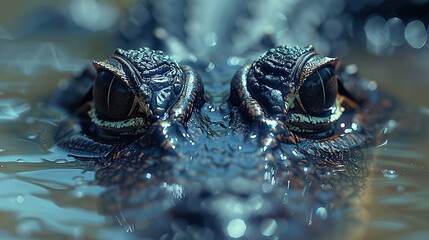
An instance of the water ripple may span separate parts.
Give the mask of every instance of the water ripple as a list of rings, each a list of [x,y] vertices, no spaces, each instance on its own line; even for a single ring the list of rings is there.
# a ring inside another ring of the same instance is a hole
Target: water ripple
[[[4,99],[0,100],[0,122],[3,121],[7,121],[14,120],[18,119],[21,114],[27,111],[31,108],[29,104],[26,102],[22,100],[16,99]]]

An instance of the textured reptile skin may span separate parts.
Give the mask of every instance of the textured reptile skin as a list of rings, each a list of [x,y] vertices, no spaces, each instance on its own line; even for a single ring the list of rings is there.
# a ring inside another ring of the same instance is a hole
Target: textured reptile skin
[[[365,219],[362,203],[370,170],[373,148],[383,141],[382,131],[396,102],[358,76],[354,68],[341,65],[336,58],[322,57],[313,47],[281,46],[274,48],[267,42],[256,47],[267,51],[255,57],[254,51],[245,52],[242,57],[246,61],[239,65],[224,65],[229,55],[211,53],[185,65],[163,53],[145,48],[133,50],[118,50],[105,61],[94,62],[95,68],[71,80],[70,87],[58,95],[71,97],[58,102],[71,116],[61,124],[56,135],[56,144],[80,160],[95,161],[97,183],[108,188],[101,196],[100,213],[111,217],[111,224],[119,224],[138,238],[145,237],[172,239],[180,238],[199,239],[222,239],[234,237],[234,229],[245,230],[241,237],[249,239],[296,239],[351,235],[359,231]],[[94,105],[93,82],[101,70],[111,72],[131,89],[141,108],[129,114],[131,119],[144,118],[147,122],[131,126],[145,126],[144,131],[104,131],[111,126],[120,126],[112,123],[102,123]],[[296,130],[296,122],[298,128],[318,123],[319,119],[304,113],[297,108],[296,98],[301,86],[309,76],[326,66],[331,66],[338,77],[337,115],[326,120],[322,129],[329,128],[325,135],[305,134]],[[169,38],[152,40],[152,46],[166,46]],[[221,91],[212,86],[220,86]]]

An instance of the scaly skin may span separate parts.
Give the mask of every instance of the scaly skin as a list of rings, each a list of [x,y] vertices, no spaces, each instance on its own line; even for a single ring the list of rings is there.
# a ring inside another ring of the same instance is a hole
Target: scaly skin
[[[380,142],[380,134],[389,113],[394,107],[392,100],[373,89],[352,71],[338,64],[336,59],[322,57],[311,47],[291,47],[282,46],[270,50],[253,63],[243,66],[232,79],[230,97],[213,112],[203,106],[206,99],[200,77],[191,67],[181,66],[161,53],[155,52],[162,58],[168,58],[169,67],[178,67],[161,72],[173,71],[173,79],[162,79],[157,69],[143,74],[145,65],[158,67],[156,57],[133,60],[129,57],[134,51],[116,51],[123,57],[112,57],[105,61],[95,63],[99,77],[101,71],[109,71],[115,75],[97,81],[107,81],[112,86],[114,76],[123,81],[137,98],[141,108],[128,114],[127,118],[145,117],[149,126],[144,131],[107,129],[117,123],[100,124],[101,114],[97,115],[97,96],[102,96],[90,87],[80,93],[74,85],[90,82],[94,75],[86,74],[74,80],[64,94],[74,96],[79,104],[67,104],[66,108],[71,112],[71,118],[60,126],[56,139],[58,145],[80,159],[93,158],[97,164],[96,178],[99,184],[108,188],[102,196],[101,212],[106,215],[121,216],[120,224],[131,228],[138,236],[171,237],[180,233],[192,238],[206,238],[223,239],[232,236],[227,227],[235,219],[242,219],[246,227],[245,238],[260,239],[264,237],[265,223],[276,223],[271,236],[277,236],[281,239],[299,239],[313,237],[343,236],[350,233],[351,227],[343,222],[362,220],[360,198],[366,187],[370,164],[371,148]],[[296,107],[299,90],[311,75],[326,66],[332,66],[339,77],[335,104],[342,109],[314,133],[304,134],[292,126],[308,126],[294,122],[291,115],[316,119]],[[169,87],[181,88],[159,101],[155,101],[161,92],[151,90]],[[267,60],[279,67],[268,80],[261,80],[269,69],[263,65]],[[155,53],[148,49],[137,50],[150,55]],[[161,87],[155,86],[160,82],[168,82]],[[223,119],[220,123],[211,119]],[[354,230],[359,228],[355,221]]]

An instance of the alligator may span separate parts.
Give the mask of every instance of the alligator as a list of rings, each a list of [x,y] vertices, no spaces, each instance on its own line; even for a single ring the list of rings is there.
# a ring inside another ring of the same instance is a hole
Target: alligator
[[[297,239],[328,236],[356,236],[366,220],[362,204],[370,172],[372,149],[383,141],[383,129],[395,105],[395,101],[358,75],[356,66],[343,64],[336,58],[323,57],[311,46],[283,46],[271,48],[254,60],[234,69],[235,73],[230,76],[230,90],[215,104],[213,94],[204,90],[203,80],[208,72],[199,65],[182,65],[161,51],[147,48],[124,50],[119,48],[106,61],[93,61],[93,66],[71,80],[69,87],[57,93],[56,103],[68,112],[69,118],[61,123],[55,136],[56,145],[78,159],[96,162],[96,182],[107,189],[101,196],[100,212],[123,225],[137,237],[207,239],[243,238],[248,239]],[[223,80],[214,78],[207,81],[218,82]]]
[[[152,12],[142,19],[138,10],[130,17],[141,29],[125,36],[131,42],[126,50],[119,48],[104,61],[94,61],[92,66],[70,80],[68,86],[57,91],[52,99],[53,105],[61,107],[67,117],[61,122],[55,135],[55,144],[80,161],[93,162],[96,167],[96,183],[107,188],[100,196],[100,213],[107,216],[112,227],[121,226],[129,238],[160,239],[326,239],[359,238],[364,231],[367,217],[364,206],[374,149],[385,140],[386,126],[397,108],[396,100],[378,89],[375,83],[361,77],[356,66],[343,64],[339,59],[322,56],[313,46],[277,46],[268,34],[237,56],[224,46],[210,52],[196,47],[200,54],[183,47],[177,40],[184,42],[178,27],[183,19],[179,11],[173,13],[166,8],[176,22],[162,25],[156,15],[157,3],[149,1]]]

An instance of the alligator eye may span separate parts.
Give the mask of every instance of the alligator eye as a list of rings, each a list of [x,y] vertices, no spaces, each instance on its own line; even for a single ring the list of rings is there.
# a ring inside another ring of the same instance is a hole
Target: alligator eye
[[[96,110],[96,114],[100,117],[98,118],[109,121],[117,121],[124,120],[130,115],[134,108],[136,103],[134,94],[132,91],[121,79],[111,72],[104,70],[100,70],[94,83],[93,89],[94,105]]]
[[[334,70],[331,66],[325,66],[315,72],[306,79],[301,87],[299,91],[299,105],[303,108],[304,112],[312,116],[321,117],[326,117],[332,113],[332,107],[335,101],[338,89],[337,81],[337,77]]]

